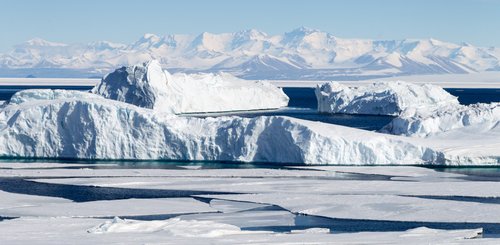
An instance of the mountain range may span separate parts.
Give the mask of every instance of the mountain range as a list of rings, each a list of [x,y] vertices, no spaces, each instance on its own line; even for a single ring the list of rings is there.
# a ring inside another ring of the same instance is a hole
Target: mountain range
[[[318,80],[339,79],[348,80],[417,74],[472,73],[487,71],[500,71],[500,49],[493,47],[478,47],[465,43],[459,44],[430,39],[380,40],[339,38],[329,33],[302,27],[280,35],[270,35],[254,29],[231,33],[214,34],[206,32],[196,35],[171,34],[162,36],[147,33],[133,44],[124,44],[101,41],[84,44],[68,44],[52,42],[37,38],[15,46],[12,50],[0,55],[0,76],[21,77],[25,76],[48,77],[98,77],[121,66],[138,63],[154,58],[159,60],[165,68],[173,72],[180,71],[189,73],[196,72],[228,72],[239,77],[250,79],[285,79]]]

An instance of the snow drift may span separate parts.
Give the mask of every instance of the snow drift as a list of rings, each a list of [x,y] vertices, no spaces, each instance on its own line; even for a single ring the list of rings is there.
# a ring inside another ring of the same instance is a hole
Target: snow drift
[[[242,80],[226,73],[212,74],[176,74],[172,75],[162,69],[158,61],[154,60],[138,65],[120,68],[104,77],[100,83],[92,90],[93,93],[101,95],[106,98],[133,104],[137,106],[152,109],[163,112],[176,113],[193,113],[272,109],[287,106],[289,100],[282,90],[267,82]]]
[[[398,115],[404,110],[411,107],[415,108],[432,107],[443,105],[458,105],[459,103],[456,97],[450,94],[438,86],[428,84],[418,85],[401,81],[395,82],[378,82],[370,85],[353,88],[343,85],[337,82],[329,82],[317,87],[315,91],[318,104],[318,111],[322,113],[370,114],[381,115]]]
[[[206,238],[223,236],[225,235],[244,234],[253,233],[250,231],[243,231],[238,227],[230,224],[220,223],[208,220],[204,221],[190,220],[182,220],[179,218],[173,218],[165,220],[142,221],[138,220],[121,219],[116,217],[111,221],[107,221],[86,231],[89,233],[94,233],[98,234],[109,233],[126,233],[130,232],[141,233],[146,233],[159,232],[166,236],[197,237],[201,237]]]
[[[187,160],[208,160],[332,164],[424,164],[428,163],[441,164],[445,161],[441,153],[424,146],[410,142],[407,138],[382,134],[346,127],[283,117],[261,117],[251,118],[229,117],[207,118],[182,117],[103,98],[98,95],[75,91],[51,90],[32,90],[16,94],[12,102],[0,111],[0,156],[9,157],[35,157],[101,159],[164,159]]]

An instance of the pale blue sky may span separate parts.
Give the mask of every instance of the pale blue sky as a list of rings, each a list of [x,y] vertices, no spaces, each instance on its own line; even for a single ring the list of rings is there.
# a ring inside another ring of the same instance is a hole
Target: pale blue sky
[[[480,46],[500,46],[500,0],[323,0],[305,0],[301,1],[285,0],[211,0],[154,1],[140,0],[131,1],[123,0],[2,0],[0,10],[0,52],[6,51],[14,45],[35,37],[38,37],[52,41],[71,43],[83,43],[100,40],[128,43],[135,41],[145,33],[153,33],[161,35],[169,33],[179,33],[196,34],[206,31],[215,33],[236,31],[254,28],[272,34],[279,34],[301,26],[305,26],[329,32],[339,37],[352,38],[391,39],[416,38],[434,38],[446,41],[459,42],[467,42]]]

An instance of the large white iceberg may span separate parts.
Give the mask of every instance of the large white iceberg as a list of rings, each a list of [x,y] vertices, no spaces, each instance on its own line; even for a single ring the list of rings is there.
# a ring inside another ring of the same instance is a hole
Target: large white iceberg
[[[153,60],[146,63],[127,67],[123,67],[105,76],[102,80],[91,92],[101,95],[106,98],[124,102],[159,111],[179,114],[184,113],[197,113],[270,109],[274,109],[287,106],[289,99],[282,90],[264,81],[249,81],[240,79],[226,73],[212,74],[176,74],[172,75],[167,71],[162,69],[158,61]]]
[[[329,82],[317,87],[315,91],[318,104],[318,111],[322,113],[370,114],[381,115],[398,115],[404,110],[408,108],[412,108],[433,107],[443,105],[458,105],[459,103],[456,97],[450,94],[438,86],[428,84],[420,85],[400,81],[395,82],[377,82],[369,85],[352,88],[337,82]]]
[[[418,109],[412,108],[405,110],[400,116],[395,118],[381,130],[384,132],[399,135],[422,137],[427,137],[437,135],[444,132],[463,129],[469,127],[477,127],[477,132],[484,132],[495,128],[500,125],[500,103],[493,103],[489,104],[480,103],[471,105],[450,105],[431,108],[422,108]]]
[[[11,157],[78,158],[95,159],[164,159],[187,160],[212,160],[325,164],[441,164],[446,162],[441,153],[423,145],[411,142],[410,138],[388,135],[340,126],[285,117],[261,117],[251,118],[229,117],[207,118],[182,117],[107,99],[95,94],[74,91],[54,90],[31,90],[16,94],[10,104],[0,111],[0,156]]]

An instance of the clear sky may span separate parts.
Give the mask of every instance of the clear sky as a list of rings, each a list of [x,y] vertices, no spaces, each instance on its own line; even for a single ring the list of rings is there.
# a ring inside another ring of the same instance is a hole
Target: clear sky
[[[197,34],[206,31],[215,33],[236,31],[254,28],[272,34],[279,34],[301,26],[322,30],[344,38],[396,39],[411,38],[434,38],[446,41],[459,42],[467,42],[479,46],[500,46],[500,0],[301,0],[184,0],[178,1],[152,0],[0,0],[0,52],[6,51],[14,45],[36,37],[58,42],[79,43],[102,40],[126,43],[131,43],[146,33],[162,35],[169,33]]]

